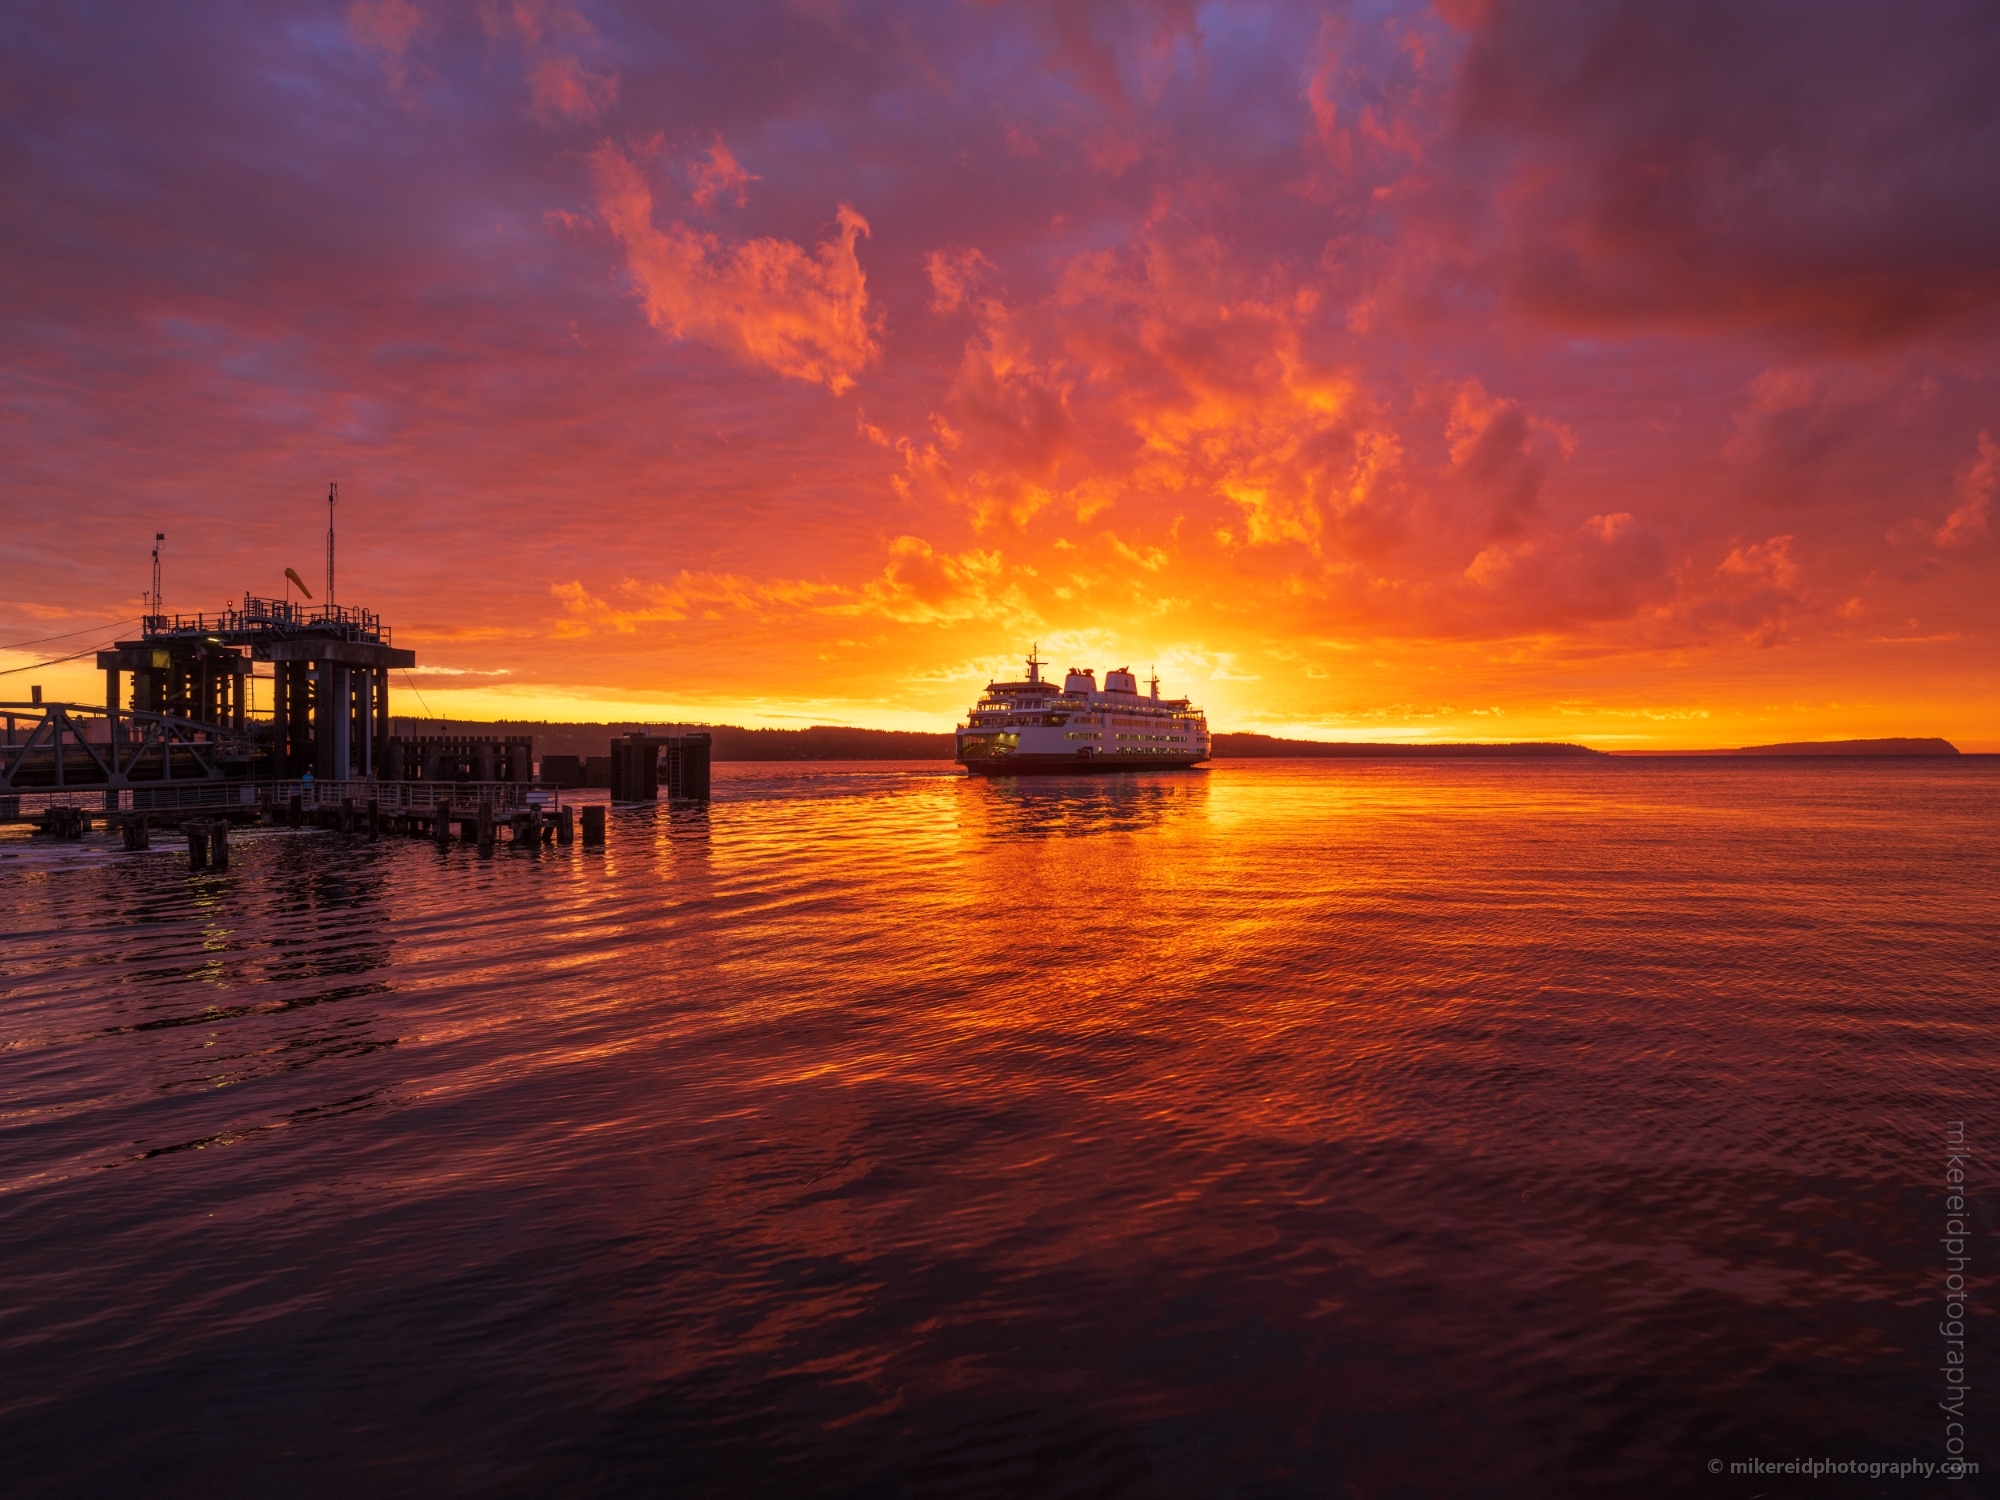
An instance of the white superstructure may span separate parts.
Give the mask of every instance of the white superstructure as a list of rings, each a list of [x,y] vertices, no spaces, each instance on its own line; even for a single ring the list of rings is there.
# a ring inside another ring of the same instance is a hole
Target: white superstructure
[[[1094,669],[1069,669],[1060,688],[1041,677],[1042,660],[1031,651],[1025,680],[991,683],[956,732],[956,760],[977,774],[1008,775],[1042,772],[1113,771],[1189,767],[1209,757],[1209,735],[1204,712],[1183,699],[1161,699],[1157,675],[1151,678],[1148,694],[1140,695],[1137,680],[1128,667],[1107,671],[1103,688],[1097,686]]]

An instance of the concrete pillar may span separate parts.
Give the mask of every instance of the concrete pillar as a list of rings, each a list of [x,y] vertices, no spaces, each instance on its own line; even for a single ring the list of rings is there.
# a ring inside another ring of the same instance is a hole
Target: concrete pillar
[[[305,666],[305,685],[307,693],[307,719],[311,726],[315,750],[314,762],[311,768],[318,779],[331,779],[331,752],[332,740],[326,720],[324,687],[328,669],[325,663],[314,661]]]
[[[352,689],[350,668],[339,666],[326,671],[332,689],[323,708],[323,717],[330,717],[333,743],[331,776],[336,782],[349,779],[351,772]]]
[[[121,674],[118,668],[106,668],[106,697],[108,749],[110,761],[114,774],[121,769],[119,751],[122,742],[121,725],[118,717],[121,705]]]
[[[377,673],[370,669],[362,669],[358,674],[358,687],[356,701],[361,732],[361,743],[358,772],[364,778],[372,776],[376,772],[375,751],[374,679]]]

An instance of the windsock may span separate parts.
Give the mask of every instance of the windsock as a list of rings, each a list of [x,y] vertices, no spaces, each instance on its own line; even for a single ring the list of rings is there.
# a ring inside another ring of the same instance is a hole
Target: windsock
[[[293,584],[297,586],[303,595],[309,600],[313,597],[301,578],[295,570],[289,567],[285,571],[285,575]]]

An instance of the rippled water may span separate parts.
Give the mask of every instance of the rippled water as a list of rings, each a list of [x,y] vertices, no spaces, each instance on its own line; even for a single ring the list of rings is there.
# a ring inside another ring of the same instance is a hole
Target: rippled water
[[[1228,763],[1186,776],[983,784],[939,766],[721,767],[712,808],[615,810],[608,847],[514,852],[283,831],[238,837],[229,873],[189,875],[183,852],[0,843],[0,1451],[10,1482],[51,1494],[1482,1495],[1800,1493],[1772,1482],[1708,1478],[1710,1457],[1944,1458],[1939,1379],[1945,1122],[1992,1143],[2000,956],[2000,761],[1942,763]],[[2000,1357],[1989,1318],[1972,1353],[1988,1415]],[[1978,1209],[1989,1280],[1997,1225],[1989,1186]]]

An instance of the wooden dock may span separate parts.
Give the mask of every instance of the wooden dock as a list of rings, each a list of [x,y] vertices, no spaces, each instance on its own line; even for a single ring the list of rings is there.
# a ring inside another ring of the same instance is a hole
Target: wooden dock
[[[426,838],[445,846],[458,841],[489,852],[503,843],[518,847],[571,844],[577,838],[579,822],[586,846],[604,843],[606,807],[599,803],[564,806],[558,792],[520,783],[301,782],[227,783],[228,799],[188,797],[186,801],[162,806],[144,793],[125,795],[134,805],[100,809],[83,804],[79,793],[48,793],[23,808],[19,795],[0,811],[7,820],[32,823],[38,835],[65,840],[81,839],[96,824],[123,832],[126,849],[149,849],[151,828],[174,828],[187,838],[193,868],[226,868],[227,832],[233,825],[331,830],[348,836]]]

